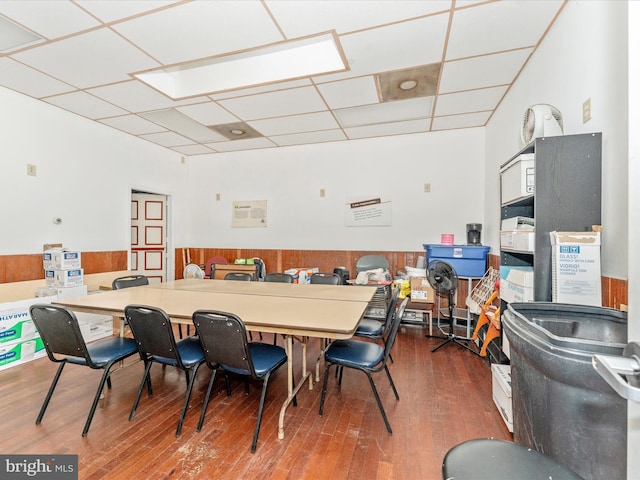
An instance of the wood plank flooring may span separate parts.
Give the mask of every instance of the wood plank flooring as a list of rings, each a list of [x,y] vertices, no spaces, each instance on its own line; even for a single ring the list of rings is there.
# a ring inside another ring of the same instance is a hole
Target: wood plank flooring
[[[205,365],[200,369],[180,438],[174,437],[186,386],[183,372],[154,365],[152,372],[154,396],[143,395],[133,422],[127,420],[143,371],[141,362],[133,362],[112,375],[113,386],[97,409],[89,434],[84,438],[80,435],[101,373],[84,367],[67,365],[41,425],[34,422],[57,366],[45,358],[0,372],[0,415],[3,433],[0,437],[1,454],[79,454],[79,478],[84,480],[232,479],[441,479],[441,461],[448,449],[467,439],[485,437],[512,439],[492,401],[490,364],[453,344],[433,353],[429,351],[441,341],[425,338],[426,328],[403,324],[392,353],[395,362],[389,366],[401,399],[397,402],[383,372],[374,377],[394,433],[388,435],[365,375],[346,369],[341,389],[331,374],[323,417],[318,416],[321,384],[315,384],[313,392],[304,387],[298,397],[298,407],[289,406],[285,419],[285,439],[277,440],[277,421],[286,390],[286,369],[276,372],[269,389],[256,454],[249,453],[260,394],[259,385],[252,385],[246,397],[242,381],[232,381],[233,395],[227,398],[222,378],[217,382],[202,432],[195,431],[210,374]],[[311,340],[307,361],[313,366],[318,350],[318,341]],[[300,345],[296,342],[296,369],[300,371]],[[263,341],[270,342],[272,337],[266,334]]]

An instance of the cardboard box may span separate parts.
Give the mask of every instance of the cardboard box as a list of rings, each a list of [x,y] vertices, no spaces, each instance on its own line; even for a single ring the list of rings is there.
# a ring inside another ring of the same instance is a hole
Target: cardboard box
[[[602,306],[600,250],[601,243],[600,232],[550,232],[550,238],[552,246],[552,300],[555,302],[596,306]]]
[[[84,271],[81,267],[80,269],[50,270],[45,270],[45,277],[47,286],[63,287],[80,286],[84,284]]]
[[[524,267],[500,266],[500,298],[508,303],[521,302],[531,302],[534,298],[534,276],[533,267]]]
[[[501,192],[501,203],[503,204],[516,201],[525,197],[535,194],[535,158],[534,154],[522,154],[503,167],[500,172]]]
[[[294,276],[294,283],[298,283],[302,284],[306,283],[310,283],[310,278],[313,273],[319,273],[319,268],[316,267],[312,268],[297,268],[287,269],[284,273]]]
[[[23,364],[47,354],[43,343],[40,337],[35,337],[37,338],[10,345],[4,345],[0,346],[0,370]]]
[[[87,313],[77,312],[76,314],[82,335],[86,343],[88,343],[106,337],[112,336],[114,331],[113,324],[113,317],[108,315],[91,314]]]
[[[492,364],[491,368],[492,372],[492,394],[493,400],[509,431],[513,433],[513,410],[512,397],[511,380],[510,365]]]
[[[531,230],[502,230],[500,233],[500,242],[501,248],[526,252],[534,252],[535,248],[535,231]]]
[[[58,298],[54,296],[52,297],[35,298],[13,302],[0,303],[0,346],[5,347],[36,338],[38,335],[34,324],[30,315],[29,308],[32,304],[41,303],[48,303]]]
[[[429,283],[427,278],[413,277],[415,278],[411,278],[411,290],[410,297],[412,302],[434,303],[435,294],[433,289]]]
[[[501,230],[535,230],[535,219],[528,217],[516,216],[509,218],[503,219],[501,223]]]
[[[77,269],[81,267],[81,253],[77,251],[66,251],[62,249],[51,249],[43,252],[43,265],[45,270]]]

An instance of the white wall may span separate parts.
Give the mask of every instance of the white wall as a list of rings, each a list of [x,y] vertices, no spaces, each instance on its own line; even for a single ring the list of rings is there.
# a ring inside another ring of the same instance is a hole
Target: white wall
[[[196,247],[291,249],[421,251],[424,243],[439,243],[441,233],[454,233],[456,243],[466,243],[466,223],[484,223],[483,206],[484,175],[483,171],[484,129],[469,129],[457,131],[360,140],[193,157],[188,158],[190,196],[189,245]],[[392,200],[392,225],[375,227],[345,227],[345,203],[355,198],[366,199],[373,196]],[[231,228],[232,201],[268,200],[268,228]],[[431,193],[424,193],[424,183],[431,183]],[[320,198],[321,188],[326,189],[326,197]],[[215,201],[216,192],[220,194],[222,200]]]
[[[175,207],[183,209],[186,168],[180,161],[180,156],[165,149],[114,130],[0,87],[0,144],[2,148],[0,159],[0,221],[2,233],[0,237],[0,255],[39,253],[44,243],[61,242],[67,247],[87,251],[123,250],[130,248],[130,194],[133,187],[157,193],[171,194]],[[179,216],[173,224],[176,243],[181,244],[186,224]],[[37,165],[37,177],[27,176],[27,164]],[[61,217],[61,225],[53,225],[53,217]]]
[[[485,206],[485,217],[491,228],[486,239],[495,249],[499,244],[499,189],[498,171],[500,165],[520,150],[520,130],[523,114],[527,106],[538,103],[548,103],[557,107],[563,113],[565,134],[603,132],[602,224],[604,230],[602,240],[602,274],[611,277],[627,279],[627,251],[628,213],[627,169],[628,165],[627,128],[628,101],[627,96],[627,2],[594,1],[570,1],[495,114],[486,129],[486,152],[487,184]],[[585,124],[582,123],[582,103],[589,97],[592,101],[593,118]]]

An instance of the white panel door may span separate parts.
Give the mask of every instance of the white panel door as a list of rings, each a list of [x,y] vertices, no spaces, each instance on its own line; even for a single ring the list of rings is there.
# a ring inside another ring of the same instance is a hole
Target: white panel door
[[[153,194],[132,193],[131,200],[131,269],[134,274],[146,275],[152,283],[165,281],[167,264],[166,247],[167,225],[166,196]]]

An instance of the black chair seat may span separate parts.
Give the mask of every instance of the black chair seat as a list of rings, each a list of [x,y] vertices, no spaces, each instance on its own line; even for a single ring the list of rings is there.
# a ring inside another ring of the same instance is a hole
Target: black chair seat
[[[443,479],[470,480],[549,480],[583,480],[581,477],[558,463],[550,457],[539,452],[512,442],[495,439],[473,439],[460,444],[452,448],[445,456],[442,469]]]
[[[281,347],[275,346],[257,342],[248,343],[248,349],[252,359],[255,373],[257,377],[262,378],[270,371],[287,362],[286,351]],[[226,365],[224,367],[226,371],[242,375],[252,375],[249,370]]]
[[[183,366],[188,369],[195,366],[203,361],[203,354],[199,339],[196,337],[188,337],[175,343],[182,362]],[[178,366],[178,361],[174,358],[169,358],[156,355],[152,355],[150,360],[163,364],[171,366]]]
[[[325,360],[331,363],[338,364],[349,367],[361,368],[362,367],[372,369],[383,360],[384,352],[384,348],[376,343],[348,339],[350,340],[337,340],[331,343],[325,353]]]
[[[380,338],[384,332],[385,323],[381,321],[373,319],[367,318],[363,318],[358,325],[358,326],[354,335],[356,336],[365,337]]]
[[[113,361],[114,358],[125,358],[138,352],[136,343],[133,339],[120,337],[109,337],[97,341],[93,343],[87,344],[87,351],[94,365],[99,368],[103,368]],[[68,356],[66,361],[78,365],[87,365],[87,360],[82,357]]]

